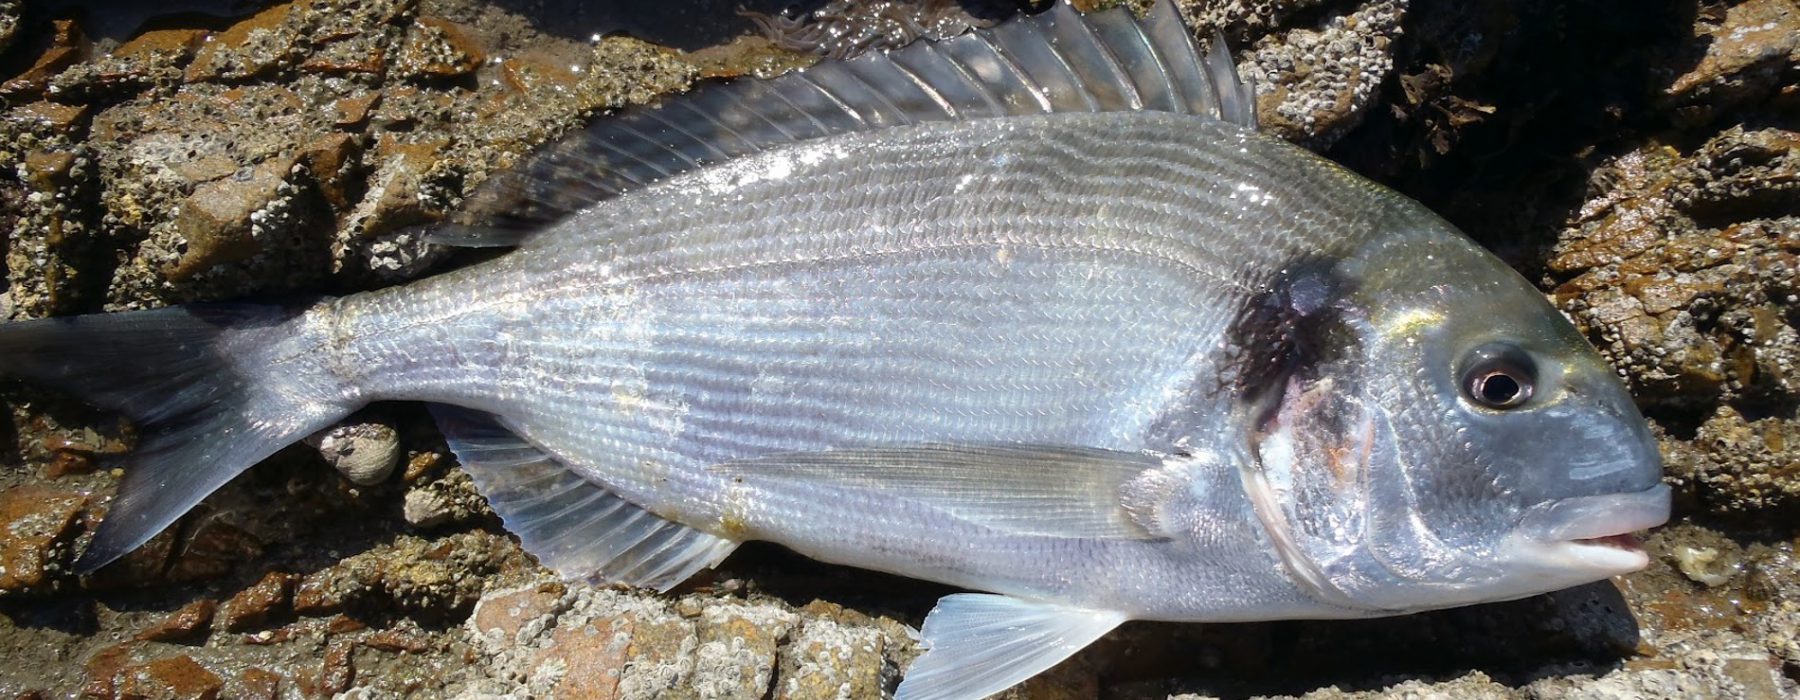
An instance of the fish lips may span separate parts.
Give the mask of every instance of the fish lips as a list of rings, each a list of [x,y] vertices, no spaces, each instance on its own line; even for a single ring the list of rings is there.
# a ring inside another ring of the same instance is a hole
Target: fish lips
[[[1515,544],[1524,546],[1530,559],[1541,565],[1602,578],[1644,569],[1650,560],[1630,533],[1661,525],[1670,518],[1671,492],[1668,486],[1659,484],[1644,491],[1565,498],[1540,504],[1527,511],[1514,532]]]

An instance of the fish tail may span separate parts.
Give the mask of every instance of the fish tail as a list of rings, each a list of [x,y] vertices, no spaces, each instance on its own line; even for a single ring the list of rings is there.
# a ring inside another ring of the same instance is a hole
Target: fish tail
[[[75,565],[80,573],[89,573],[147,541],[224,483],[284,446],[331,424],[362,404],[333,357],[329,304],[307,309],[225,303],[0,324],[0,375],[70,392],[96,406],[123,414],[137,424],[137,447],[126,458],[124,477],[90,546]]]

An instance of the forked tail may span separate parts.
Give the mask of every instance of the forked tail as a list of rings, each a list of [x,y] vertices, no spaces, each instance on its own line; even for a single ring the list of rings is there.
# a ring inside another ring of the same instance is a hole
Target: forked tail
[[[0,324],[0,374],[76,395],[102,409],[117,411],[136,423],[140,440],[127,459],[124,478],[93,541],[75,567],[87,574],[141,545],[227,481],[280,448],[326,426],[362,403],[335,371],[326,307],[313,310],[235,304],[209,305]]]

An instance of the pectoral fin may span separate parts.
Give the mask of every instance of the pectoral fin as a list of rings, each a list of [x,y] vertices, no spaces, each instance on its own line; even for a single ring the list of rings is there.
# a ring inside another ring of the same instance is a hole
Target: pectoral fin
[[[435,405],[432,411],[451,448],[506,526],[541,564],[567,577],[590,578],[666,591],[701,569],[715,565],[736,548],[737,543],[657,516],[631,503],[562,464],[556,458],[509,431],[488,414]]]
[[[725,463],[715,467],[746,483],[774,480],[833,485],[921,503],[972,523],[1019,534],[1107,539],[1156,539],[1126,508],[1122,495],[1127,483],[1164,464],[1158,455],[1060,446],[1013,445],[1003,446],[924,445],[920,446],[844,449],[779,454]]]
[[[926,651],[907,670],[895,694],[895,700],[975,700],[1005,690],[1061,662],[1126,620],[1123,613],[1020,600],[1009,596],[987,594],[953,594],[942,599],[926,618],[921,635]]]

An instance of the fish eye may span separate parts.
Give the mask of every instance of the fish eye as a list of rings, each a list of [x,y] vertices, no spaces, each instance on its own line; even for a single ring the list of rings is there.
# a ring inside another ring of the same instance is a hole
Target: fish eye
[[[1504,343],[1487,343],[1472,350],[1465,359],[1461,385],[1465,398],[1482,407],[1500,410],[1516,408],[1526,403],[1532,397],[1537,379],[1537,368],[1530,355],[1518,347]]]

